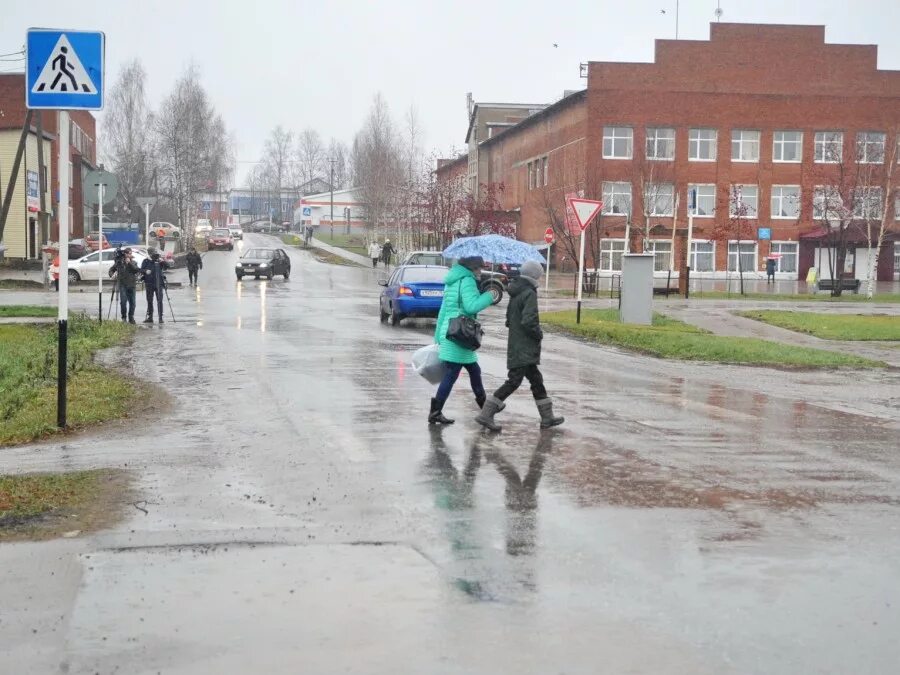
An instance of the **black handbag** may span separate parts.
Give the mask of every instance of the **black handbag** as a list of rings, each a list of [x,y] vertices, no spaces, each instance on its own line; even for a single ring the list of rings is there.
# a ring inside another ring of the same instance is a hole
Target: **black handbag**
[[[484,333],[480,322],[461,313],[460,315],[451,319],[448,326],[446,337],[457,345],[465,349],[473,351],[478,350],[481,345]],[[459,283],[458,298],[458,306],[462,313],[461,296],[461,291],[462,279]]]

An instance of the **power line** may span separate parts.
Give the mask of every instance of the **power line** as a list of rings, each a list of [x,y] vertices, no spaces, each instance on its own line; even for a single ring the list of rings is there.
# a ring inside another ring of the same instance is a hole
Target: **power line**
[[[2,54],[0,54],[0,57],[15,56],[20,55],[24,56],[26,52],[24,48],[19,51]]]

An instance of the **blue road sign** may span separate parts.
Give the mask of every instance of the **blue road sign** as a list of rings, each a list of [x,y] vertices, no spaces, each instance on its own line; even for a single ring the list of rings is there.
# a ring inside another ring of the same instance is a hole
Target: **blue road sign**
[[[771,240],[771,228],[758,228],[758,240]]]
[[[65,30],[32,28],[27,33],[26,104],[30,109],[99,110],[103,108],[104,94],[105,35],[101,32],[71,31]]]
[[[205,201],[201,203],[201,210],[204,212],[210,212],[211,210],[211,202],[207,201]]]
[[[303,207],[302,210],[302,215],[305,216],[311,216],[311,207]]]

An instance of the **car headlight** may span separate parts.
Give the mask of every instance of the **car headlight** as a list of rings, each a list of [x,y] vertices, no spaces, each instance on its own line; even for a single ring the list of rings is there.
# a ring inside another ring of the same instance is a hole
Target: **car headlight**
[[[267,263],[263,263],[259,265],[260,268],[264,268],[268,267],[268,265]]]

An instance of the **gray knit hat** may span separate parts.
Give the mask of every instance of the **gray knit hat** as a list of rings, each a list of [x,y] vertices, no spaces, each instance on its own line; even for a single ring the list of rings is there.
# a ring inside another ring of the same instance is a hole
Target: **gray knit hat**
[[[543,275],[543,269],[540,263],[530,260],[522,264],[520,271],[521,276],[526,278],[537,284]]]

